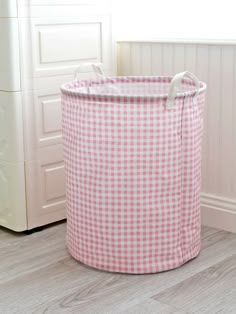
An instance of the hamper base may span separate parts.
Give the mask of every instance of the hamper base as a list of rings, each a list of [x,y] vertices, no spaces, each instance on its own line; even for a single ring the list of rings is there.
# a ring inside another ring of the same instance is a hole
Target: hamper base
[[[185,255],[181,261],[168,261],[166,262],[166,266],[160,266],[159,267],[158,262],[156,263],[158,266],[149,266],[140,268],[137,266],[125,266],[109,267],[109,266],[97,263],[94,263],[83,258],[77,254],[76,254],[72,251],[68,245],[68,250],[72,257],[79,262],[80,262],[85,265],[98,270],[102,271],[118,273],[131,274],[152,274],[173,270],[180,267],[194,259],[199,255],[201,249],[201,245],[200,243],[192,249],[190,254],[189,252]],[[163,262],[160,264],[164,264]]]

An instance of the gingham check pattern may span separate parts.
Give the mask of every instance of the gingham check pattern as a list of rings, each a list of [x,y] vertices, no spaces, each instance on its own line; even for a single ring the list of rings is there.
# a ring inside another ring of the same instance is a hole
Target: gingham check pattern
[[[67,245],[72,256],[84,263],[97,268],[116,272],[135,273],[152,273],[175,268],[196,256],[200,249],[200,190],[202,119],[205,89],[200,90],[197,105],[193,105],[193,87],[191,82],[183,79],[182,90],[187,92],[178,95],[171,110],[165,109],[166,95],[158,95],[167,92],[171,78],[155,77],[140,77],[138,78],[114,78],[101,81],[75,81],[62,88],[63,131],[66,180],[67,214]]]

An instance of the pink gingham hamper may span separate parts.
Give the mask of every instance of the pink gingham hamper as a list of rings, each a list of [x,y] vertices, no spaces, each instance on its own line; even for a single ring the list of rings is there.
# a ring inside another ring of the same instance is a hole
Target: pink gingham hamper
[[[206,89],[206,85],[189,72],[182,72],[173,77],[103,77],[99,79],[75,80],[62,86],[62,120],[66,184],[67,212],[67,243],[69,251],[74,258],[93,267],[114,272],[135,273],[153,273],[173,269],[196,257],[200,250],[200,198],[201,176],[201,144],[203,129],[203,109]]]

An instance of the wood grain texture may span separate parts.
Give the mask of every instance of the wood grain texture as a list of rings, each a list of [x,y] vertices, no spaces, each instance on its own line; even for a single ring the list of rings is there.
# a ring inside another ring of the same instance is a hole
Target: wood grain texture
[[[5,246],[9,245],[9,242],[15,242],[15,240],[20,238],[24,237],[24,234],[22,233],[17,233],[10,230],[4,228],[0,226],[0,248],[1,248]]]
[[[169,314],[188,314],[188,313],[181,310],[176,309],[175,307],[164,304],[150,298],[146,300],[145,300],[142,302],[141,302],[136,305],[126,309],[125,311],[120,312],[120,314],[162,314],[160,313]]]
[[[233,286],[236,280],[235,275],[229,275],[235,270],[236,242],[236,235],[207,227],[202,227],[203,250],[197,258],[179,268],[172,271],[148,275],[136,275],[118,274],[101,271],[91,268],[75,260],[68,254],[65,243],[65,223],[54,225],[39,232],[28,236],[11,233],[3,229],[0,230],[0,243],[1,247],[0,254],[0,313],[8,314],[57,313],[106,314],[132,313],[137,314],[157,313],[168,314],[207,313],[211,313],[224,310],[222,299],[227,301],[229,312],[235,306]],[[168,299],[168,293],[174,296]],[[213,295],[218,296],[215,301]],[[207,296],[204,297],[203,290]],[[193,311],[190,305],[194,306]]]
[[[202,244],[201,249],[203,250],[225,239],[227,240],[234,239],[235,239],[235,235],[234,233],[230,233],[226,231],[217,229],[215,228],[211,228],[203,226],[202,227]]]
[[[29,235],[22,234],[5,231],[8,236],[0,242],[0,282],[8,281],[12,278],[15,279],[15,278],[54,263],[61,259],[69,256],[69,255],[66,249],[65,236],[65,224],[57,224],[52,227],[45,228],[43,232],[39,232]]]
[[[223,313],[227,314],[236,312],[236,254],[216,264],[180,283],[160,293],[153,297],[156,300],[169,304],[186,311],[191,311],[195,313],[208,314]]]

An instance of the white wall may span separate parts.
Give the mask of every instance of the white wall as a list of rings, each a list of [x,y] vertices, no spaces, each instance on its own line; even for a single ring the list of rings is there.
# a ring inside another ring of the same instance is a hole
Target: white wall
[[[207,101],[205,108],[205,130],[203,146],[203,164],[202,171],[203,175],[202,186],[202,219],[204,224],[236,232],[236,46],[232,45],[196,43],[184,43],[144,42],[121,42],[119,45],[119,64],[118,71],[120,75],[173,75],[181,71],[187,70],[192,72],[200,79],[204,81],[208,84]]]
[[[113,0],[116,33],[118,39],[142,39],[165,38],[180,38],[223,39],[236,39],[235,5],[235,1],[231,0],[218,1],[208,0],[200,0],[196,1],[184,0],[164,0],[166,1],[156,0],[135,1],[127,0]]]

